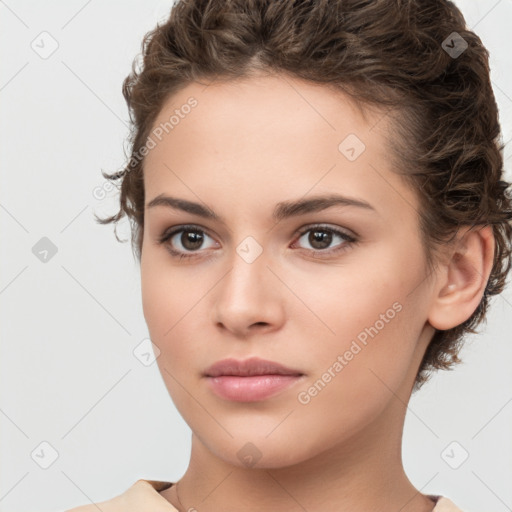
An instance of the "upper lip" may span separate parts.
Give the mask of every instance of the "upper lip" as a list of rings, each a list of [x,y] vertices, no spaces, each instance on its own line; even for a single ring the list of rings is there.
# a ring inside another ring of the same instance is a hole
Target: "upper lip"
[[[238,360],[231,358],[218,361],[212,365],[205,371],[205,375],[209,377],[215,377],[227,375],[238,376],[273,375],[304,375],[299,370],[291,369],[275,362],[254,357],[244,360]]]

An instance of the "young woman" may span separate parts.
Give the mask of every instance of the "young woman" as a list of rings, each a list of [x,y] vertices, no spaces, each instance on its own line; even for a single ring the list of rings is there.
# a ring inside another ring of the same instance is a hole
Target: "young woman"
[[[143,63],[126,78],[123,91],[132,115],[131,160],[122,173],[109,178],[122,181],[119,214],[100,222],[116,222],[126,214],[132,222],[134,251],[141,264],[143,310],[153,344],[159,348],[158,365],[173,402],[193,432],[189,467],[177,484],[140,481],[123,495],[102,505],[102,510],[257,511],[361,511],[417,512],[459,510],[449,498],[421,493],[409,480],[402,465],[401,444],[407,402],[435,370],[453,367],[464,338],[484,319],[490,297],[502,292],[510,266],[511,206],[504,181],[497,108],[489,78],[488,53],[453,3],[443,0],[303,0],[180,0],[173,6],[169,19],[144,38]]]

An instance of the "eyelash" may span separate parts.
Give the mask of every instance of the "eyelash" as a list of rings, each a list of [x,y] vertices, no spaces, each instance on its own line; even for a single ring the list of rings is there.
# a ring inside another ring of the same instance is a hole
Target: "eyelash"
[[[314,230],[328,232],[341,237],[345,242],[337,248],[333,250],[306,250],[314,253],[315,257],[318,254],[326,254],[330,256],[334,254],[340,253],[348,249],[357,242],[356,238],[340,230],[323,225],[312,225],[301,230],[297,235],[299,240],[304,234]],[[179,251],[174,250],[167,242],[175,235],[182,232],[191,232],[209,235],[202,229],[194,225],[184,225],[170,231],[167,231],[158,237],[157,244],[166,244],[166,248],[173,257],[179,258],[179,260],[197,257],[199,252],[198,250],[190,254],[183,253]]]

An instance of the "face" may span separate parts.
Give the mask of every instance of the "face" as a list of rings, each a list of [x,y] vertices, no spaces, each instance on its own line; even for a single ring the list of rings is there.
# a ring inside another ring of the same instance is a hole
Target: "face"
[[[144,172],[146,204],[141,266],[143,310],[151,338],[161,352],[157,362],[175,406],[208,451],[228,462],[242,467],[244,450],[259,460],[259,466],[277,467],[300,462],[337,447],[341,449],[367,433],[369,425],[381,425],[382,436],[391,427],[389,411],[401,401],[407,403],[420,360],[433,331],[427,322],[430,289],[419,229],[417,195],[393,172],[386,138],[393,135],[382,113],[368,112],[365,117],[344,95],[322,86],[278,75],[225,83],[191,84],[168,100],[155,123]],[[205,372],[214,363],[227,358],[245,360],[255,357],[272,361],[294,370],[299,376],[255,378],[251,377],[205,377]],[[179,203],[161,198],[166,196],[183,201]]]

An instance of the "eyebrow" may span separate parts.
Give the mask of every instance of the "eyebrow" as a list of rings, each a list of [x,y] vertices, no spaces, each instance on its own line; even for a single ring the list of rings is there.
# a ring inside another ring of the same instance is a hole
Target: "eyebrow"
[[[351,206],[360,208],[377,213],[374,207],[364,200],[344,196],[336,194],[332,194],[325,196],[316,196],[304,199],[280,202],[276,204],[272,217],[276,223],[284,219],[309,213],[322,211],[335,206]],[[225,223],[224,219],[209,208],[202,204],[162,194],[160,194],[150,201],[145,208],[150,209],[159,206],[180,210],[205,218]]]

